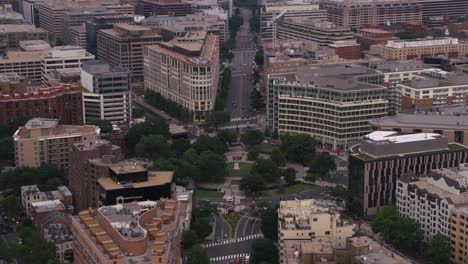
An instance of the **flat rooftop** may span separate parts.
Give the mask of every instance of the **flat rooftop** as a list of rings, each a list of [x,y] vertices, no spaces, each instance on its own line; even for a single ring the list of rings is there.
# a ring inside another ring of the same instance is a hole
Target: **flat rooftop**
[[[126,163],[119,163],[110,165],[109,168],[116,174],[123,174],[132,173],[145,172],[147,171],[145,167],[144,167],[140,164],[132,164],[128,163],[124,162]]]
[[[117,190],[129,188],[142,188],[147,187],[158,186],[166,184],[172,182],[173,175],[173,171],[148,171],[148,180],[142,182],[128,183],[122,184],[115,181],[109,177],[102,177],[97,180],[98,184],[102,186],[106,191],[113,190]]]
[[[85,151],[94,149],[104,145],[110,144],[110,142],[106,140],[103,140],[99,139],[101,140],[87,141],[76,143],[74,144],[75,148],[81,151]]]
[[[99,128],[95,126],[91,125],[84,125],[80,126],[76,125],[59,125],[57,119],[33,118],[27,122],[25,126],[20,127],[15,133],[13,137],[16,139],[43,138],[66,137],[66,136],[79,135],[85,133],[99,133]]]
[[[25,24],[0,24],[0,33],[5,33],[24,32],[35,32],[33,33],[41,32],[45,33],[48,32],[41,28],[37,28],[33,25]]]
[[[126,71],[122,66],[118,65],[114,66],[106,62],[98,60],[93,60],[95,61],[89,61],[83,62],[81,69],[86,72],[90,74],[95,75],[113,73],[127,73],[127,69]]]
[[[364,140],[370,140],[375,142],[396,143],[396,144],[401,143],[410,142],[423,141],[435,139],[439,138],[442,136],[440,134],[432,133],[421,133],[402,135],[398,135],[398,132],[390,131],[374,131],[366,136]]]

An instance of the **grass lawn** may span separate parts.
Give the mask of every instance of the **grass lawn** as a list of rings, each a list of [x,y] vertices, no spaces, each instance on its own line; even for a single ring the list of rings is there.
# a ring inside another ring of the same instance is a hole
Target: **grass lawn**
[[[298,193],[312,189],[315,185],[303,183],[298,183],[286,187],[285,186],[284,191],[280,192],[278,189],[278,193],[285,194],[289,194]]]
[[[250,171],[253,165],[253,163],[251,163],[239,162],[239,170],[233,170],[235,162],[230,162],[227,164],[228,172],[228,176],[231,177],[243,177],[250,174]]]
[[[225,195],[221,192],[220,192],[213,190],[201,190],[195,189],[194,192],[195,197],[200,198],[221,198]]]

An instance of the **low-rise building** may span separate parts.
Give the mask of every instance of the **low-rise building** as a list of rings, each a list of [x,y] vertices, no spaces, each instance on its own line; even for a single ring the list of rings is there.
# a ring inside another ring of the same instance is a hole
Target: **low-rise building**
[[[340,41],[335,41],[327,46],[332,49],[339,58],[347,60],[355,60],[361,58],[361,51],[360,44],[355,41],[357,40],[344,40]]]
[[[5,54],[7,49],[15,48],[19,48],[20,41],[37,40],[41,40],[48,41],[47,31],[43,30],[44,29],[37,28],[33,25],[23,24],[0,24],[0,53]]]
[[[369,50],[372,45],[382,44],[386,44],[388,41],[393,40],[397,40],[398,38],[394,36],[394,33],[390,31],[382,30],[384,29],[372,28],[361,28],[356,32],[355,37],[357,41],[361,46],[361,51],[365,51]]]
[[[156,201],[132,202],[82,211],[76,216],[72,217],[72,228],[74,243],[75,264],[115,264],[132,263],[140,260],[145,262],[162,264],[179,263],[181,258],[181,236],[185,228],[185,222],[191,211],[191,205],[189,201],[160,199],[162,200]]]
[[[78,125],[60,125],[57,119],[35,118],[30,120],[23,126],[19,127],[13,136],[15,148],[15,158],[16,166],[20,167],[22,166],[37,167],[44,163],[51,163],[60,166],[65,169],[68,169],[70,162],[70,152],[73,144],[85,141],[90,141],[98,139],[100,130],[98,127],[90,125],[76,126]]]
[[[350,210],[362,215],[374,215],[381,211],[385,206],[396,202],[397,179],[410,170],[417,176],[428,175],[431,170],[441,168],[455,167],[468,161],[468,148],[458,143],[450,143],[447,138],[435,133],[421,133],[401,135],[394,131],[375,131],[364,137],[361,143],[350,148],[348,156],[348,186],[351,197],[347,205]]]
[[[37,185],[28,185],[21,187],[21,201],[26,211],[29,216],[34,216],[35,214],[39,214],[54,207],[56,204],[66,212],[73,212],[73,201],[72,194],[66,186],[59,186],[56,191],[45,192],[41,192]]]
[[[162,15],[183,16],[192,13],[192,7],[190,1],[182,0],[136,0],[135,11],[136,15],[141,15],[146,17],[154,15]]]

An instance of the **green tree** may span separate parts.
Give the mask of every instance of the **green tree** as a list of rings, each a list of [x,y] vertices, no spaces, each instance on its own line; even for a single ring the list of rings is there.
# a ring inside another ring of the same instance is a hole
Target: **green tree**
[[[282,153],[280,149],[276,148],[271,152],[270,157],[270,158],[276,165],[280,167],[284,167],[286,164],[286,160],[283,153]]]
[[[241,136],[241,142],[247,145],[251,145],[249,146],[260,144],[264,141],[264,135],[262,131],[258,130],[251,130],[253,131],[249,131]]]
[[[253,89],[251,93],[251,105],[253,109],[257,109],[257,110],[265,108],[265,105],[264,100],[262,95],[257,89]]]
[[[448,264],[450,259],[450,246],[448,237],[443,235],[436,235],[429,241],[428,245],[428,249],[426,255],[430,262],[430,263],[435,264]]]
[[[46,241],[43,237],[34,227],[30,226],[24,226],[20,223],[17,227],[18,233],[22,239],[22,243],[19,248],[18,255],[16,257],[29,264],[42,264],[47,263],[50,261],[56,261],[55,252],[56,254],[56,249],[54,244]]]
[[[226,123],[230,121],[230,116],[228,112],[222,111],[214,111],[209,113],[208,113],[206,117],[206,121],[207,125],[214,127],[217,130],[219,126]]]
[[[218,154],[224,154],[227,150],[227,146],[226,144],[221,138],[217,137],[212,137],[204,135],[204,136],[199,137],[195,143],[193,144],[193,148],[199,153],[201,153],[205,151],[210,151],[214,152]]]
[[[270,181],[275,181],[279,179],[280,175],[280,171],[276,164],[273,161],[264,159],[257,159],[255,164],[254,165],[251,170],[252,174],[257,174],[263,177],[265,180]]]
[[[259,66],[263,66],[264,60],[264,54],[263,49],[259,48],[256,52],[255,57],[255,63]]]
[[[196,164],[198,160],[199,156],[197,152],[194,148],[191,148],[184,152],[183,156],[182,154],[182,159],[185,161],[189,162],[191,164]]]
[[[181,156],[184,153],[191,147],[190,142],[189,140],[182,138],[181,139],[177,139],[172,141],[171,148],[173,154],[177,157]]]
[[[87,123],[90,125],[94,125],[99,127],[100,128],[100,132],[103,134],[111,133],[113,130],[112,124],[109,120],[105,120],[101,119],[103,120],[94,120]]]
[[[14,160],[14,146],[13,139],[11,136],[8,136],[0,138],[0,159],[1,161]]]
[[[209,223],[208,218],[207,218],[203,217],[205,218],[200,218],[195,221],[192,225],[191,229],[195,232],[198,238],[202,241],[209,235],[211,234],[212,230],[212,228],[210,224]]]
[[[224,155],[221,155],[208,150],[201,153],[198,160],[198,166],[202,174],[201,180],[203,181],[218,182],[224,179],[226,168],[226,163]]]
[[[296,180],[296,171],[292,168],[288,168],[284,171],[283,175],[284,179],[287,184],[293,184]]]
[[[250,174],[245,176],[241,179],[241,181],[240,188],[250,195],[258,194],[260,192],[265,188],[265,182],[262,176],[255,174]]]
[[[164,136],[165,138],[169,138],[170,136],[168,124],[164,120],[156,118],[147,118],[146,122],[138,124],[131,126],[126,135],[126,141],[129,147],[129,151],[133,151],[133,149],[143,136],[151,135],[152,134],[156,134]]]
[[[222,131],[218,133],[218,137],[223,140],[226,144],[233,144],[237,142],[238,138],[238,134],[236,133],[226,131]]]
[[[333,159],[328,152],[320,152],[319,154],[315,155],[315,156],[310,163],[309,167],[312,172],[320,177],[324,178],[328,178],[329,174],[333,171],[336,170],[336,165]]]
[[[138,155],[154,159],[167,158],[171,155],[170,147],[166,140],[167,139],[160,135],[149,135],[147,136],[143,136],[140,140],[136,146],[136,151]]]
[[[182,239],[181,244],[184,249],[188,249],[191,248],[197,243],[198,239],[196,232],[192,230],[186,230],[188,231],[184,231],[182,235]]]
[[[250,161],[254,161],[258,159],[259,158],[259,154],[260,154],[258,150],[254,149],[250,150],[249,150],[247,155],[247,159]]]
[[[348,190],[344,187],[340,185],[338,185],[330,190],[330,195],[334,197],[338,200],[345,201],[348,199],[349,194]]]
[[[305,134],[299,134],[297,135],[287,135],[282,138],[282,143],[281,148],[287,160],[300,163],[304,165],[311,161],[315,154],[315,147],[316,143],[314,139],[310,136]]]
[[[278,208],[274,207],[269,204],[265,202],[260,202],[257,206],[261,216],[261,230],[265,237],[270,239],[274,241],[277,241],[278,237]]]
[[[17,196],[10,195],[0,200],[0,207],[5,215],[11,218],[20,216],[20,215],[24,214],[24,210],[25,210],[20,200]]]
[[[252,245],[251,262],[252,264],[271,263],[278,263],[278,250],[273,241],[269,239],[263,238],[258,238],[256,239],[255,239]]]
[[[188,257],[188,264],[209,264],[210,262],[210,260],[207,253],[205,248],[200,245],[196,244],[198,245],[193,246]]]

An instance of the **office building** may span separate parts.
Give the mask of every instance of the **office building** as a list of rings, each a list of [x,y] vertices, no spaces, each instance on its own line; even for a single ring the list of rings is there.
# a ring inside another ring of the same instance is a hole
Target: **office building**
[[[119,65],[129,71],[132,82],[143,82],[143,47],[149,45],[153,45],[161,41],[161,36],[157,34],[154,30],[143,26],[123,24],[115,24],[112,29],[103,29],[97,32],[97,58],[106,62],[112,65]]]
[[[84,106],[83,113],[83,118],[85,123],[93,121],[106,120],[110,121],[114,123],[129,124],[131,117],[130,81],[128,71],[119,66],[112,66],[105,62],[101,61],[90,61],[83,64],[81,71],[81,86],[86,90],[83,94],[83,102]]]
[[[74,143],[99,139],[99,128],[91,125],[78,126],[74,125],[60,125],[57,119],[35,118],[28,121],[25,126],[20,126],[13,136],[15,148],[15,156],[16,166],[21,167],[21,166],[38,167],[42,163],[51,163],[59,166],[67,170],[70,164],[70,151]]]
[[[70,45],[77,46],[79,46],[85,49],[87,49],[86,30],[85,24],[83,22],[81,25],[75,26],[70,27],[69,31],[70,39],[69,41]]]
[[[36,27],[32,25],[24,24],[0,24],[0,53],[5,54],[7,49],[14,48],[19,48],[20,41],[35,40],[41,40],[48,41],[47,32],[44,30]]]
[[[396,195],[396,202],[398,210],[400,216],[412,219],[419,224],[421,230],[426,241],[430,240],[436,235],[441,234],[448,237],[450,234],[450,220],[451,214],[454,209],[468,206],[468,194],[466,190],[468,183],[468,169],[462,164],[459,170],[446,168],[431,170],[427,176],[418,178],[410,171],[403,175],[397,180]]]
[[[465,17],[468,12],[468,2],[463,0],[419,0],[419,2],[422,7],[422,14],[423,18],[440,17]]]
[[[328,208],[321,207],[313,200],[288,200],[286,201],[281,201],[278,211],[279,230],[278,239],[280,255],[280,264],[293,263],[287,261],[288,251],[291,243],[299,243],[316,239],[326,239],[330,247],[343,249],[346,248],[346,238],[353,237],[355,224],[348,223],[340,218],[340,214],[332,211]]]
[[[277,25],[277,38],[285,40],[295,40],[314,41],[323,47],[336,41],[349,40],[354,40],[353,32],[348,28],[337,26],[331,22],[327,21],[322,21],[309,18],[293,18],[289,19],[285,19]]]
[[[270,74],[289,73],[294,73],[300,68],[308,64],[313,57],[313,53],[319,49],[317,42],[303,41],[281,40],[275,43],[274,46],[272,42],[263,44],[264,56],[264,70],[266,79]]]
[[[468,149],[464,146],[457,143],[449,143],[448,139],[438,134],[432,133],[420,133],[405,135],[401,135],[393,131],[375,131],[366,136],[361,143],[350,148],[348,156],[349,167],[348,178],[348,186],[351,196],[348,207],[356,213],[363,215],[374,215],[381,211],[385,206],[396,202],[395,194],[397,179],[409,171],[413,172],[415,176],[428,175],[432,169],[455,167],[468,161]],[[379,168],[386,168],[385,170]]]
[[[468,253],[465,245],[466,241],[466,232],[468,232],[468,207],[463,207],[452,211],[451,216],[451,222],[450,229],[451,227],[450,236],[450,263],[459,264],[468,263]]]
[[[361,46],[361,51],[365,51],[369,50],[372,45],[382,44],[386,44],[388,41],[393,40],[397,40],[398,38],[394,36],[394,33],[392,32],[376,28],[362,28],[356,31],[355,37],[357,41]]]
[[[456,38],[447,37],[445,38],[434,38],[410,40],[400,40],[388,41],[387,44],[376,45],[375,51],[378,55],[387,60],[410,60],[414,59],[418,60],[422,60],[426,57],[443,56],[450,58],[456,58],[468,55],[468,43],[461,42]]]
[[[77,212],[90,208],[94,208],[98,207],[98,199],[96,188],[97,178],[108,175],[109,173],[108,164],[121,161],[122,159],[121,149],[118,147],[105,140],[95,140],[91,141],[83,142],[73,144],[70,156],[70,166],[68,176],[68,186],[75,197],[80,197],[80,199],[74,199],[74,206]]]
[[[91,61],[94,60],[95,56],[91,54],[81,47],[77,46],[56,46],[49,50],[46,55],[41,58],[42,70],[43,78],[42,76],[42,81],[45,85],[47,83],[45,75],[49,74],[52,70],[63,69],[80,69],[82,64],[87,61]]]
[[[115,14],[133,14],[134,10],[132,5],[120,4],[120,2],[116,0],[106,0],[97,2],[95,1],[73,1],[71,2],[67,1],[45,0],[34,4],[38,11],[38,17],[40,17],[39,26],[47,31],[48,31],[51,43],[63,42],[65,39],[63,26],[78,25],[74,23],[75,19],[83,21],[81,23],[85,22],[88,18],[90,20],[95,16],[99,16],[99,11],[94,16],[88,17],[86,12],[81,12],[97,8],[103,12],[112,12]],[[65,17],[65,12],[69,12],[67,17]]]
[[[320,7],[328,11],[329,20],[335,24],[353,29],[358,29],[367,25],[396,24],[400,23],[421,24],[422,20],[422,7],[417,0],[410,0],[406,1],[398,0],[378,0],[374,1],[368,0],[355,0],[351,1],[335,0],[320,0]]]
[[[155,15],[157,16],[161,15],[180,16],[184,16],[188,14],[192,13],[192,7],[191,2],[183,0],[136,0],[135,11],[136,15],[141,15],[146,17]]]
[[[79,84],[80,80],[80,69],[78,68],[72,68],[70,69],[54,69],[44,76],[45,84],[47,86],[57,86],[74,85]]]
[[[7,126],[25,117],[38,116],[45,118],[49,118],[58,119],[61,124],[74,125],[78,125],[82,124],[82,101],[80,88],[77,86],[59,86],[57,87],[40,88],[36,92],[18,91],[14,93],[4,94],[0,95],[0,124]]]
[[[175,37],[180,37],[185,35],[189,32],[199,31],[203,31],[219,36],[221,44],[229,39],[229,34],[228,17],[227,13],[213,14],[198,13],[196,14],[191,14],[184,16],[177,17],[169,16],[155,16],[149,17],[142,21],[142,24],[149,27],[159,27],[163,38],[165,41],[171,40]]]
[[[108,164],[108,174],[97,179],[97,186],[98,204],[99,206],[119,204],[135,201],[157,200],[161,198],[171,198],[175,187],[172,183],[173,175],[173,171],[148,171],[145,167],[140,164],[135,164],[134,162],[125,160],[117,163]]]
[[[23,24],[24,22],[23,16],[21,14],[10,9],[11,10],[6,10],[2,7],[0,7],[0,23],[3,24]]]
[[[318,20],[327,20],[328,16],[326,10],[320,9],[318,5],[299,1],[279,1],[263,0],[260,9],[260,37],[263,42],[267,42],[276,39],[278,28],[278,24],[282,19],[299,18],[308,18]]]
[[[169,42],[163,42],[158,45],[154,45],[145,47],[145,89],[151,90],[160,94],[165,98],[178,104],[187,109],[193,113],[193,118],[197,120],[204,120],[207,113],[214,109],[215,102],[218,88],[219,70],[219,37],[205,32],[190,32],[183,37],[176,38]],[[181,80],[179,76],[184,77]]]
[[[133,15],[115,15],[113,16],[104,16],[106,17],[99,16],[95,17],[92,21],[88,21],[83,24],[85,24],[86,32],[87,51],[93,54],[97,54],[97,32],[102,29],[112,29],[114,24],[130,24],[134,22],[134,18]]]
[[[42,76],[42,62],[41,64],[42,57],[46,55],[51,48],[49,44],[42,40],[32,40],[28,41],[20,41],[20,50],[7,50],[6,55],[0,58],[0,73],[16,73],[28,79],[32,83],[40,83]]]
[[[122,264],[141,260],[145,262],[162,264],[179,263],[181,258],[181,235],[185,228],[186,219],[191,219],[191,206],[189,201],[181,201],[161,199],[156,201],[132,202],[82,211],[76,216],[72,216],[72,228],[74,236],[74,255],[76,264]]]
[[[388,131],[396,131],[402,133],[435,133],[440,134],[448,138],[449,141],[459,143],[463,145],[468,145],[468,113],[465,106],[458,107],[453,107],[437,108],[424,111],[402,112],[398,113],[395,115],[372,120],[369,122],[375,130]]]
[[[295,74],[271,75],[269,79],[268,102],[267,107],[269,127],[280,135],[293,134],[309,134],[325,147],[336,150],[345,149],[350,145],[361,140],[364,135],[368,134],[371,130],[368,120],[386,116],[388,111],[388,101],[386,97],[386,89],[382,84],[382,76],[374,71],[362,66],[352,65],[326,65],[321,66],[308,66],[298,69]]]

